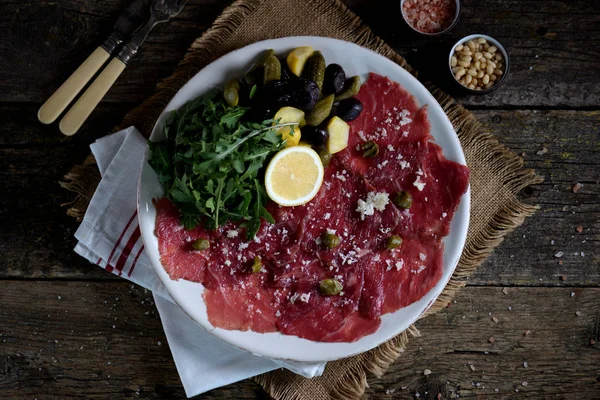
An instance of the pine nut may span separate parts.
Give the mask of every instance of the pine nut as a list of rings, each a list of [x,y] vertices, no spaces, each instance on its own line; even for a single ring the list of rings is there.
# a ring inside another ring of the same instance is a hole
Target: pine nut
[[[455,67],[457,64],[457,58],[454,56],[452,56],[451,59],[451,67]]]
[[[490,82],[490,78],[488,74],[486,74],[483,76],[482,83],[486,85]]]
[[[490,74],[494,73],[494,67],[493,69],[492,65],[488,65],[486,71],[489,75]]]

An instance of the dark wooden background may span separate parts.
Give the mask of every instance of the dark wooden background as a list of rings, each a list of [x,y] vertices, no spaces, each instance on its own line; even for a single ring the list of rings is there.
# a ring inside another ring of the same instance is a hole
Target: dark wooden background
[[[511,72],[503,87],[490,94],[459,99],[507,145],[545,178],[545,182],[525,190],[522,197],[541,206],[539,212],[508,237],[477,272],[447,309],[416,324],[424,335],[414,340],[382,380],[372,379],[366,395],[377,399],[478,397],[483,398],[600,398],[600,10],[598,0],[464,0],[460,23],[448,38],[430,41],[414,37],[401,27],[397,1],[345,0],[373,30],[417,66],[425,77],[443,85],[444,57],[451,42],[469,33],[486,33],[506,44],[511,58]],[[57,186],[60,178],[87,155],[89,143],[111,131],[127,111],[153,93],[156,83],[170,74],[194,38],[203,33],[229,2],[222,0],[191,0],[179,17],[155,29],[140,52],[79,134],[71,138],[61,136],[56,125],[42,126],[36,119],[37,109],[104,38],[127,0],[0,1],[0,286],[0,397],[8,399],[87,398],[100,399],[185,397],[154,306],[149,293],[98,268],[73,253],[75,223],[60,205],[70,200],[72,195]],[[259,386],[249,380],[205,393],[200,398],[267,398]],[[583,184],[579,193],[570,190],[575,183]]]

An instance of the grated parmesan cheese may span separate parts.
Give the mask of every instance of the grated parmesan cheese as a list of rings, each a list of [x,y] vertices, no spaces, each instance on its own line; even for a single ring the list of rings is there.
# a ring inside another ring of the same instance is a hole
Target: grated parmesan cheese
[[[238,236],[238,231],[236,230],[229,230],[227,233],[227,237],[230,238],[234,238]]]
[[[419,253],[419,257],[421,261],[425,261],[427,258],[426,254],[422,253]]]
[[[328,220],[331,216],[331,213],[327,213],[325,214],[324,214],[323,218],[324,220]]]
[[[366,216],[374,215],[375,210],[382,212],[389,203],[389,194],[384,192],[369,192],[366,200],[358,199],[357,205],[356,212],[359,212],[361,216],[361,220],[364,220]]]
[[[300,295],[300,300],[303,302],[308,303],[311,295],[311,293],[304,293]]]
[[[421,175],[417,175],[417,177],[413,184],[419,191],[423,191],[424,187],[425,187],[426,183],[421,181]]]

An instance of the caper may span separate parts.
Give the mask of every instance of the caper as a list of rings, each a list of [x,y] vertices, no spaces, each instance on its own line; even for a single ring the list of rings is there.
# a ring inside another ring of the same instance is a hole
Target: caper
[[[239,101],[239,96],[240,84],[236,79],[232,79],[226,83],[224,90],[224,97],[228,105],[234,107],[238,105]]]
[[[261,271],[262,267],[262,262],[260,258],[261,257],[255,256],[253,262],[251,269],[253,273],[257,273]]]
[[[321,149],[320,149],[318,153],[324,167],[330,166],[329,165],[330,163],[332,158],[332,154],[327,151],[327,150],[323,148]]]
[[[341,240],[340,237],[334,234],[330,233],[324,233],[322,236],[322,242],[327,248],[332,249],[336,247],[340,244]]]
[[[363,143],[362,142],[361,148],[363,157],[369,158],[373,158],[377,156],[379,152],[379,149],[378,144],[372,141],[368,141]]]
[[[322,294],[327,296],[336,295],[340,293],[344,289],[341,283],[335,279],[329,278],[330,279],[325,279],[321,281],[319,286],[319,290]]]
[[[206,250],[210,248],[210,241],[204,238],[199,238],[192,243],[192,247],[196,250]]]
[[[391,236],[386,239],[386,247],[389,251],[390,250],[400,247],[402,245],[403,241],[402,237],[394,235]]]
[[[411,194],[405,191],[402,191],[397,193],[393,200],[394,204],[400,208],[407,209],[409,209],[412,205],[412,198]]]

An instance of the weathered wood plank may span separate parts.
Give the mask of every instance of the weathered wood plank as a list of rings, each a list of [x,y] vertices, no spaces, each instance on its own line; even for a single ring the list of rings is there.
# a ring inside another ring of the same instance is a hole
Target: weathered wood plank
[[[466,287],[450,307],[418,324],[423,337],[413,339],[406,351],[381,380],[372,379],[368,393],[372,399],[412,398],[419,392],[420,398],[435,399],[440,391],[445,399],[457,392],[461,397],[514,396],[519,389],[519,398],[565,397],[584,398],[600,390],[600,308],[598,288],[575,289],[555,288],[510,288],[505,295],[500,288]],[[150,293],[124,282],[101,283],[0,281],[0,358],[0,386],[6,399],[45,398],[184,398],[183,392]],[[199,398],[237,398],[241,399],[268,398],[255,384],[247,381],[209,392]],[[431,369],[431,375],[423,376],[424,369]],[[493,322],[489,314],[498,319],[498,323]]]
[[[600,103],[598,84],[600,72],[596,65],[600,47],[600,26],[594,2],[565,0],[537,1],[503,0],[463,0],[463,12],[458,26],[446,37],[432,41],[418,37],[402,26],[397,2],[380,2],[375,6],[367,0],[344,0],[348,5],[380,36],[409,59],[421,71],[421,76],[443,85],[448,47],[461,37],[476,32],[487,33],[501,41],[508,49],[511,59],[511,73],[502,88],[490,94],[481,96],[464,96],[461,100],[464,104],[490,107],[507,106],[525,106],[598,107]],[[0,27],[6,34],[3,41],[0,69],[5,82],[0,101],[21,101],[42,102],[53,92],[102,40],[111,29],[114,20],[127,1],[113,0],[100,3],[72,1],[44,2],[30,1],[4,3]],[[140,102],[151,94],[159,80],[169,75],[182,57],[191,42],[207,29],[230,0],[190,2],[174,20],[155,29],[138,55],[106,97],[106,102]]]
[[[492,110],[474,112],[504,142],[518,154],[525,153],[526,166],[535,168],[546,179],[544,183],[527,191],[529,199],[540,204],[541,210],[505,241],[471,279],[471,284],[542,285],[600,285],[600,262],[597,250],[600,239],[600,205],[597,200],[600,195],[600,161],[596,156],[600,151],[597,138],[600,133],[600,113],[589,111],[512,111]],[[0,259],[0,277],[25,278],[111,278],[70,251],[75,244],[72,234],[78,225],[65,215],[59,204],[69,201],[71,195],[55,184],[69,168],[87,153],[87,143],[106,132],[125,110],[117,106],[103,108],[94,118],[91,130],[84,130],[83,135],[69,139],[36,122],[34,113],[19,112],[21,105],[1,105],[0,113],[4,120],[15,114],[18,120],[0,126],[0,168],[5,189],[1,196],[0,223],[13,229],[0,231],[0,248],[4,256]],[[572,193],[570,189],[575,182],[584,183],[579,193]],[[566,254],[558,260],[554,255],[561,250]],[[32,105],[24,108],[30,112],[36,107]],[[578,226],[583,226],[583,233],[575,231]],[[549,152],[537,155],[545,147]],[[558,279],[564,274],[566,281]]]

